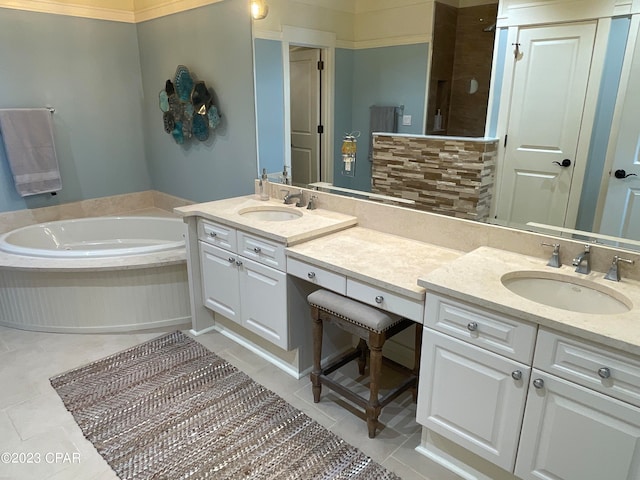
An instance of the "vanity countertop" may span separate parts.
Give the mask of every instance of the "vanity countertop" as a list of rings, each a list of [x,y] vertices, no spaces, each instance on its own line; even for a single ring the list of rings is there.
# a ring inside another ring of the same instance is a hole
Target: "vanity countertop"
[[[592,272],[587,275],[575,273],[574,266],[564,265],[558,269],[546,266],[546,260],[487,247],[481,247],[420,277],[418,284],[429,291],[445,295],[502,313],[568,333],[640,356],[640,282],[624,279],[619,282],[605,281],[603,272]],[[633,305],[629,312],[615,314],[602,314],[580,313],[552,307],[529,300],[512,292],[502,284],[501,279],[504,274],[518,271],[553,273],[595,283],[606,289],[618,292],[629,299]]]
[[[307,241],[323,235],[351,227],[357,223],[356,217],[321,209],[310,210],[292,205],[286,205],[281,201],[273,199],[265,201],[259,200],[256,195],[249,195],[190,205],[177,208],[173,211],[185,217],[196,216],[217,222],[282,243],[288,246]],[[280,209],[290,209],[294,212],[301,214],[301,218],[285,221],[265,221],[241,215],[241,211],[269,207]]]
[[[286,255],[318,266],[417,300],[424,300],[425,289],[417,283],[418,278],[443,265],[461,256],[463,252],[436,246],[394,235],[360,227],[355,227],[332,234],[288,248]]]

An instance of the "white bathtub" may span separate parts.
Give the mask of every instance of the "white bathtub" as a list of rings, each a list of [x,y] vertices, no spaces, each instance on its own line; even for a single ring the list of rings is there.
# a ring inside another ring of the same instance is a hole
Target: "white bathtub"
[[[52,222],[20,228],[0,236],[0,325],[30,330],[71,333],[132,331],[188,324],[191,318],[185,247],[185,225],[180,219],[157,217],[100,217]]]
[[[130,216],[132,217],[102,217],[57,221],[38,224],[17,229],[0,236],[0,250],[17,255],[60,258],[77,257],[98,257],[136,255],[180,248],[185,246],[184,225],[180,219],[173,218]]]

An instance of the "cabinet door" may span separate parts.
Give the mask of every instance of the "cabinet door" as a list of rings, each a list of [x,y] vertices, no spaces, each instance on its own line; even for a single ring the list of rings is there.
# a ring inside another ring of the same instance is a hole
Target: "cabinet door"
[[[278,346],[289,350],[286,283],[286,274],[248,259],[241,257],[242,265],[239,271],[242,303],[242,325]]]
[[[417,413],[417,419],[419,423],[508,471],[513,471],[517,446],[522,420],[530,367],[442,334],[425,327],[424,331]]]
[[[236,263],[237,256],[230,252],[200,241],[200,255],[202,266],[203,303],[208,308],[240,324],[240,296],[238,274],[238,267]]]
[[[515,472],[523,480],[637,480],[640,476],[640,409],[625,403],[533,369],[532,380],[538,388],[530,386]]]

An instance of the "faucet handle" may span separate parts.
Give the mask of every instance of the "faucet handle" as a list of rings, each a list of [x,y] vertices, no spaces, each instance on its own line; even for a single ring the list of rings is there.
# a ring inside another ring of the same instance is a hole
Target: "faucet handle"
[[[621,277],[620,276],[618,263],[621,261],[630,264],[635,264],[634,260],[624,258],[617,256],[619,255],[614,255],[611,267],[607,273],[604,278],[608,280],[619,282]]]
[[[546,265],[554,268],[558,268],[563,264],[561,264],[559,256],[560,244],[555,244],[557,243],[552,244],[544,242],[541,242],[541,245],[544,246],[553,247],[553,253]]]

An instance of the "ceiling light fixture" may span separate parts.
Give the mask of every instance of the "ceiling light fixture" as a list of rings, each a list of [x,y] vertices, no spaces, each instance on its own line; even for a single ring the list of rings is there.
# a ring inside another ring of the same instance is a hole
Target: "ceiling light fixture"
[[[251,15],[254,20],[260,20],[266,18],[269,8],[265,1],[266,0],[251,0]]]

